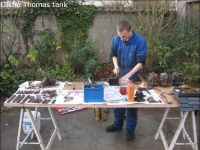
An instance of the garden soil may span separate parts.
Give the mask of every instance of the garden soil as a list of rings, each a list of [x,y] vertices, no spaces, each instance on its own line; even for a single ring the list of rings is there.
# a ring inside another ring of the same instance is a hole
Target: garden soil
[[[138,110],[138,124],[135,131],[135,138],[131,141],[126,141],[125,138],[126,131],[124,127],[123,130],[112,133],[106,133],[105,128],[113,123],[114,116],[113,111],[115,109],[109,109],[109,113],[108,120],[100,122],[94,120],[92,109],[90,108],[69,114],[61,115],[53,108],[52,108],[59,128],[62,136],[62,140],[60,141],[57,136],[55,138],[52,144],[51,150],[151,150],[164,150],[164,146],[160,137],[155,141],[155,135],[165,110],[164,108],[152,109],[146,109],[142,108]],[[1,99],[1,150],[16,150],[17,135],[19,122],[20,112],[20,108],[9,108],[2,106],[5,99]],[[179,121],[177,120],[166,120],[163,128],[168,144],[170,143],[175,132],[177,128]],[[47,145],[49,139],[53,131],[53,125],[51,120],[41,120],[41,130],[40,132],[43,138],[45,145]],[[192,139],[193,139],[192,133],[191,118],[190,114],[186,121],[185,127]],[[22,150],[40,150],[40,145],[23,145]],[[169,114],[170,117],[175,117],[180,116],[180,112],[178,108],[171,108]],[[47,108],[38,108],[42,118],[49,118],[49,114]],[[196,116],[197,137],[198,141],[198,149],[199,147],[199,131],[199,124],[200,112],[198,112]],[[186,145],[184,146],[175,146],[173,150],[192,150],[191,146]],[[187,140],[184,140],[180,134],[178,141],[181,142],[187,142]],[[32,139],[28,139],[28,141],[38,141],[35,137],[31,140]],[[22,136],[27,135],[22,132]]]

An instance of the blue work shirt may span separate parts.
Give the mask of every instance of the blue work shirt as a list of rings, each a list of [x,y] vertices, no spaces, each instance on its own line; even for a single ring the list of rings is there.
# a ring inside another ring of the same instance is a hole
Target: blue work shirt
[[[139,63],[145,64],[148,50],[147,49],[147,44],[145,39],[141,36],[133,31],[133,34],[129,41],[127,42],[122,41],[118,35],[117,35],[113,38],[111,50],[112,54],[113,57],[117,57],[118,58],[119,72],[119,77],[121,77],[125,75],[129,72]],[[130,77],[129,79],[133,81],[140,81],[140,80],[137,75],[137,74],[141,74],[141,68],[140,70]]]

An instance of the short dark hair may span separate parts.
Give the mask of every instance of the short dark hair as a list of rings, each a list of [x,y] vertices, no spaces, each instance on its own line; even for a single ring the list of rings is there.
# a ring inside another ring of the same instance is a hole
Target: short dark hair
[[[125,20],[123,20],[119,22],[117,26],[117,30],[120,32],[125,31],[123,30],[130,31],[131,30],[131,26],[129,22]]]

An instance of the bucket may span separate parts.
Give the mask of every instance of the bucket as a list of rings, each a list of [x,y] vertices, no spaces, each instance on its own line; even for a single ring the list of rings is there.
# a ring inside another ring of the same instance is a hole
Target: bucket
[[[23,122],[23,126],[22,124],[23,128],[23,132],[26,134],[29,134],[33,128],[31,121],[27,112],[24,113]],[[35,120],[36,126],[36,127],[40,132],[41,127],[40,120],[41,115],[40,112],[37,112],[37,118]],[[35,117],[36,113],[35,111],[31,111],[32,114],[35,119],[36,116]]]

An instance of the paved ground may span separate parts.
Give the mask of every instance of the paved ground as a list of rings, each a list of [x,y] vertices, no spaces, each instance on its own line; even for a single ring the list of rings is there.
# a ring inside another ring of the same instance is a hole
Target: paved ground
[[[53,107],[53,111],[55,116],[63,138],[61,142],[56,135],[52,145],[52,150],[106,150],[150,150],[148,149],[157,150],[164,150],[164,147],[160,137],[156,141],[154,138],[156,132],[165,110],[161,108],[157,109],[139,109],[138,114],[139,118],[137,127],[135,132],[135,136],[134,140],[129,142],[125,140],[125,136],[126,132],[125,129],[114,133],[107,133],[105,130],[106,126],[112,124],[113,120],[113,109],[110,109],[109,117],[107,121],[101,122],[95,121],[93,118],[92,109],[83,110],[78,112],[70,113],[72,114],[59,115]],[[20,108],[10,108],[6,109],[1,105],[1,150],[12,150],[16,149],[17,134],[18,128]],[[47,144],[53,129],[53,125],[51,120],[41,120],[41,133],[44,140],[45,144]],[[168,143],[170,142],[173,136],[178,124],[178,120],[167,120],[163,128]],[[191,136],[192,131],[191,126],[191,116],[189,116],[186,122],[185,128]],[[41,148],[37,145],[25,145],[21,148],[24,150],[38,150]],[[49,117],[47,109],[43,108],[38,108],[42,118]],[[174,150],[192,150],[191,146],[175,146]],[[176,116],[180,114],[178,109],[174,108],[170,110],[170,116]],[[196,119],[198,140],[199,142],[199,123],[200,113],[198,112]],[[178,140],[180,142],[184,140],[180,136]],[[198,147],[200,146],[198,141]]]

